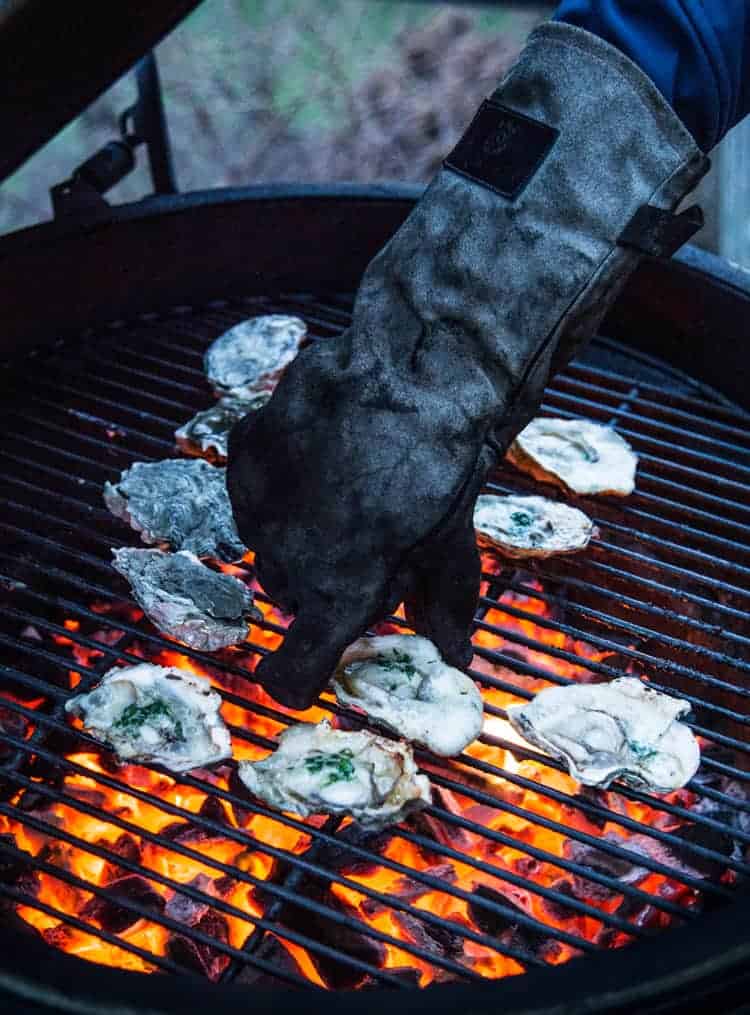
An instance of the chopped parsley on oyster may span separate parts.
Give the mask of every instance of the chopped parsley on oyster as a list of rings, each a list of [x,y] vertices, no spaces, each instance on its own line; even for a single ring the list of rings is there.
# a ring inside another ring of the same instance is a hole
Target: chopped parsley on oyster
[[[431,803],[431,793],[428,778],[418,773],[411,749],[405,742],[386,740],[367,731],[347,732],[333,729],[327,720],[316,725],[302,724],[288,728],[280,737],[276,751],[261,762],[240,762],[238,775],[250,792],[274,807],[305,817],[314,812],[349,815],[366,827],[376,829],[400,821],[410,813]]]
[[[117,483],[104,483],[104,501],[110,511],[140,533],[144,543],[165,543],[175,550],[186,550],[200,557],[216,558],[229,562],[241,559],[247,551],[238,535],[226,487],[226,470],[199,459],[192,460],[170,459],[151,463],[138,462],[122,473]]]
[[[540,480],[555,483],[565,489],[581,495],[607,494],[626,496],[633,492],[638,458],[627,442],[610,427],[587,421],[544,418],[536,418],[516,438],[506,454],[507,459],[520,470]]]
[[[270,399],[271,391],[266,391],[247,399],[228,397],[222,398],[214,405],[197,413],[194,417],[175,431],[176,444],[184,453],[197,457],[204,457],[210,462],[220,464],[225,462],[227,457],[229,433],[234,425],[247,414],[261,408]]]
[[[477,500],[474,515],[474,524],[479,545],[491,548],[510,558],[544,558],[555,555],[577,552],[586,548],[596,531],[591,519],[579,510],[540,496],[508,496],[482,495]]]
[[[506,707],[510,722],[527,741],[565,763],[571,775],[585,785],[607,788],[617,778],[636,787],[645,787],[656,793],[669,793],[686,785],[696,772],[700,762],[699,745],[690,728],[677,720],[691,710],[688,702],[653,690],[637,678],[623,677],[606,684],[576,684],[542,690],[530,703]]]
[[[121,761],[162,765],[176,773],[213,764],[231,756],[230,734],[219,713],[221,698],[211,687],[209,681],[186,671],[145,663],[108,670],[95,690],[70,698],[66,704],[66,711],[82,719],[84,727],[95,738],[111,745]]]
[[[354,706],[406,739],[424,745],[438,755],[456,756],[481,733],[483,719],[483,705],[481,695],[472,679],[445,663],[431,641],[420,636],[388,635],[360,638],[344,652],[333,678],[333,688],[340,703]]]
[[[205,651],[213,651],[242,642],[247,638],[249,621],[260,619],[261,613],[253,606],[253,593],[242,581],[229,575],[214,572],[188,551],[169,554],[156,549],[123,548],[113,550],[113,567],[129,581],[135,598],[148,617],[160,631],[177,639],[192,648]]]
[[[204,363],[208,379],[218,396],[229,395],[238,398],[247,399],[262,391],[272,391],[284,369],[296,356],[307,330],[304,322],[297,317],[274,314],[255,317],[239,323],[217,338],[206,352]]]

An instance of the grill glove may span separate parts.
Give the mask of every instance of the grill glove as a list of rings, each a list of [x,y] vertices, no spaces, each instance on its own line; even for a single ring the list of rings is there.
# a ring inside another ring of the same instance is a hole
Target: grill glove
[[[706,172],[709,163],[649,79],[619,51],[583,30],[551,22],[536,30],[513,68],[475,119],[410,216],[366,270],[347,332],[304,349],[284,375],[268,405],[237,423],[228,442],[228,488],[240,536],[256,553],[259,578],[267,592],[297,616],[281,647],[258,664],[257,678],[280,703],[307,708],[328,680],[345,647],[403,599],[415,629],[434,641],[448,663],[461,667],[472,657],[469,636],[477,598],[480,568],[473,526],[474,501],[488,470],[538,408],[546,381],[589,338],[643,253],[669,254],[697,229],[697,208],[675,216],[677,205]]]

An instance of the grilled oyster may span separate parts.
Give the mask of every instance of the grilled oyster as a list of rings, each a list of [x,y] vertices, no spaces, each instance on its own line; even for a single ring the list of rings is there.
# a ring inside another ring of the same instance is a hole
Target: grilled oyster
[[[591,519],[581,511],[539,496],[506,496],[482,495],[477,499],[474,515],[474,524],[479,545],[495,549],[505,556],[513,558],[544,558],[559,554],[573,553],[585,549],[596,530]]]
[[[605,788],[617,777],[634,786],[644,786],[657,793],[668,793],[685,785],[696,773],[700,760],[699,746],[690,729],[676,719],[691,710],[688,702],[653,690],[636,678],[624,677],[607,684],[572,685],[542,690],[530,703],[507,707],[509,721],[525,739],[566,764],[571,775],[583,784]]]
[[[637,456],[626,441],[611,428],[588,421],[536,418],[520,433],[507,452],[506,458],[519,469],[542,481],[553,482],[565,489],[581,495],[600,494],[628,495],[634,491]]]
[[[295,358],[307,330],[304,322],[297,317],[275,314],[251,318],[236,325],[216,339],[206,352],[204,363],[207,376],[217,395],[229,394],[237,398],[247,399],[259,392],[272,390],[285,367]]]
[[[384,739],[366,731],[350,732],[335,730],[325,720],[316,725],[303,724],[289,728],[279,737],[279,746],[271,756],[259,762],[240,762],[238,775],[252,793],[273,806],[305,817],[312,813],[332,813],[352,816],[364,826],[376,829],[401,820],[410,812],[432,802],[428,777],[418,774],[411,749],[407,744]]]
[[[253,605],[253,592],[235,577],[214,572],[191,553],[184,551],[168,554],[156,549],[123,548],[113,550],[114,568],[131,583],[134,596],[146,614],[159,630],[178,639],[192,648],[210,652],[246,640],[249,620],[260,619],[260,613]]]
[[[175,550],[187,550],[201,557],[215,557],[228,562],[239,560],[247,551],[237,532],[226,488],[226,470],[200,460],[169,459],[161,462],[147,463],[138,462],[123,472],[117,484],[105,483],[104,500],[110,511],[140,533],[144,543],[167,543]]]
[[[226,460],[229,433],[235,423],[249,413],[262,407],[270,399],[271,392],[267,391],[248,399],[241,399],[228,396],[219,400],[215,405],[198,413],[190,420],[175,431],[176,444],[184,453],[199,457],[205,457],[212,462],[222,462]]]
[[[358,708],[408,740],[422,744],[437,754],[447,756],[457,755],[480,734],[483,720],[482,698],[473,680],[445,663],[431,641],[420,636],[389,635],[359,638],[344,652],[333,679],[333,687],[339,701]]]
[[[215,763],[231,756],[230,734],[219,714],[221,699],[207,680],[185,671],[143,663],[108,671],[94,691],[71,698],[66,704],[66,711],[81,718],[87,731],[96,738],[111,745],[120,759],[129,762],[161,764],[173,771],[180,772]]]

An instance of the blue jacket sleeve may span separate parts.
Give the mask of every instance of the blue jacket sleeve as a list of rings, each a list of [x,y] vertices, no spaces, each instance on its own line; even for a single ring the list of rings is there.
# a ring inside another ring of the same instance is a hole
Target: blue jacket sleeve
[[[589,31],[616,46],[648,74],[669,102],[705,152],[710,151],[732,127],[750,112],[750,0],[561,0],[555,18]]]

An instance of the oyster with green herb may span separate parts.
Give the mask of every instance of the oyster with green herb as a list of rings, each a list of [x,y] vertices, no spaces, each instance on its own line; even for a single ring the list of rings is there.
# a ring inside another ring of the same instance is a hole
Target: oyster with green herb
[[[407,739],[423,745],[441,756],[456,756],[480,734],[483,720],[482,698],[473,680],[460,671],[445,663],[433,643],[424,637],[404,635],[359,638],[344,653],[333,677],[333,688],[339,701],[363,710],[367,715]]]
[[[611,427],[583,420],[569,420],[541,417],[532,421],[516,438],[505,457],[520,470],[541,481],[554,483],[566,490],[583,495],[609,494],[625,497],[633,492],[638,458],[628,443]]]
[[[474,515],[474,524],[479,545],[493,549],[504,556],[516,559],[529,558],[546,558],[554,555],[573,553],[585,549],[596,530],[590,518],[580,510],[539,496],[508,496],[482,495],[477,499]]]
[[[186,671],[145,663],[108,670],[95,690],[71,698],[66,704],[66,712],[82,719],[85,729],[97,739],[110,745],[122,761],[162,765],[176,773],[216,763],[231,756],[230,734],[219,713],[221,698],[211,687],[209,681]]]
[[[509,721],[526,740],[565,763],[571,776],[586,785],[606,788],[615,779],[662,794],[669,793],[686,785],[696,772],[700,762],[700,747],[691,729],[677,719],[690,711],[690,702],[655,691],[639,679],[624,676],[606,684],[575,684],[543,690],[529,703],[507,707]]]
[[[316,725],[302,724],[288,728],[280,737],[276,752],[259,762],[240,762],[239,777],[253,794],[276,808],[306,817],[313,813],[327,813],[351,816],[364,826],[375,829],[400,821],[411,812],[432,802],[428,777],[418,774],[411,748],[405,742],[388,740],[366,731],[349,732],[333,729],[325,719]]]

